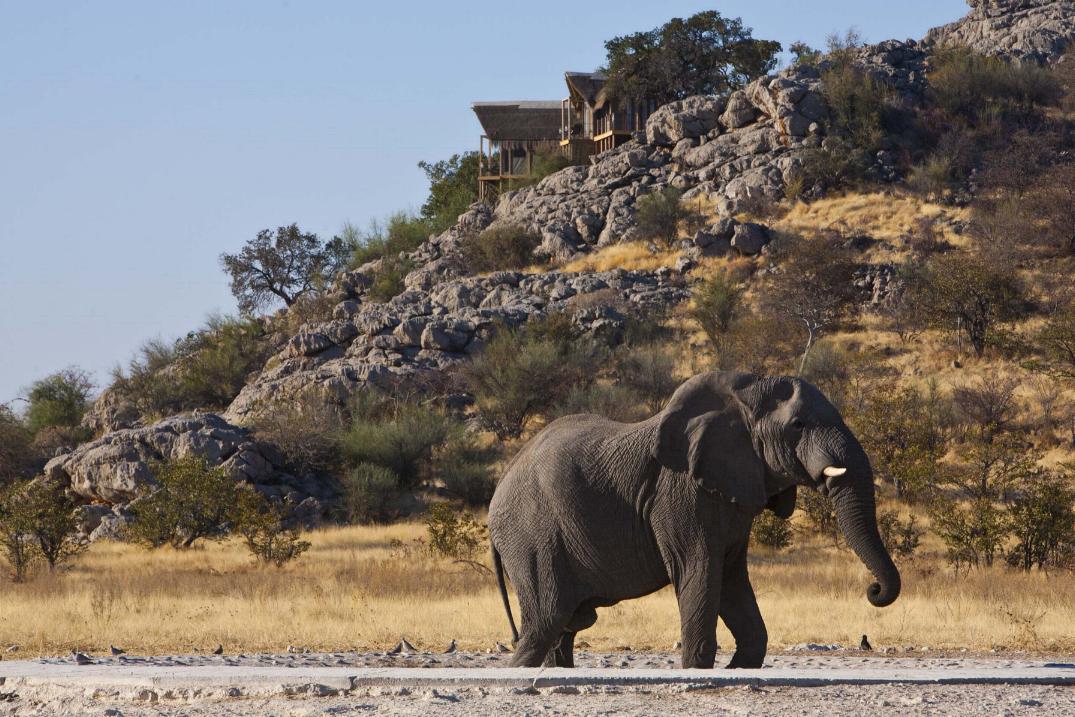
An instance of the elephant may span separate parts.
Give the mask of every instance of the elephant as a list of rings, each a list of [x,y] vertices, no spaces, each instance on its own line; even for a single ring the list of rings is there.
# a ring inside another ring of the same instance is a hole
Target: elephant
[[[868,456],[839,413],[817,388],[802,379],[715,371],[692,377],[677,389],[661,412],[639,423],[620,423],[595,415],[570,415],[551,422],[532,438],[511,461],[491,500],[488,522],[494,570],[515,645],[512,666],[572,666],[575,635],[597,622],[596,610],[673,586],[679,608],[682,668],[713,668],[717,650],[716,627],[719,616],[736,641],[728,668],[761,668],[769,639],[748,575],[747,548],[753,518],[766,508],[787,519],[793,513],[799,485],[831,497],[842,534],[876,580],[867,589],[868,601],[879,608],[893,603],[901,589],[900,575],[884,546],[877,527],[873,475]],[[504,576],[517,591],[521,630],[516,628]]]

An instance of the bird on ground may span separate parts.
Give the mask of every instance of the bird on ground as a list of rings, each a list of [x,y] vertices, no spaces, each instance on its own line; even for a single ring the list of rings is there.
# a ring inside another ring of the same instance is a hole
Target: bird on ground
[[[12,644],[6,648],[6,652],[11,653],[19,651],[22,647],[18,643]]]
[[[218,644],[218,645],[212,652],[212,654],[217,655],[222,655],[223,653],[223,648],[222,644]]]
[[[872,651],[873,649],[868,640],[866,635],[864,633],[861,638],[859,649],[863,651]]]
[[[74,661],[77,665],[87,665],[94,664],[94,660],[86,654],[73,650],[71,654]]]
[[[506,653],[511,652],[510,648],[503,644],[498,641],[495,646],[495,650],[500,653]]]
[[[445,649],[444,654],[454,654],[457,649],[457,644],[455,639],[452,639],[449,644],[447,648]]]
[[[117,647],[113,645],[110,645],[110,652],[112,656],[117,656],[125,654],[126,650]]]
[[[399,654],[403,651],[404,647],[403,641],[400,642],[386,653],[390,655],[395,655]]]

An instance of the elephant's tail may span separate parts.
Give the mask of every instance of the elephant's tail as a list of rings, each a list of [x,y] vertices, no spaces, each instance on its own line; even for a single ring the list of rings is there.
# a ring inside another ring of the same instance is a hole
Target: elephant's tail
[[[512,633],[513,637],[513,644],[517,642],[520,637],[515,624],[511,608],[505,580],[502,562],[500,555],[494,544],[492,547],[492,559],[499,589]]]

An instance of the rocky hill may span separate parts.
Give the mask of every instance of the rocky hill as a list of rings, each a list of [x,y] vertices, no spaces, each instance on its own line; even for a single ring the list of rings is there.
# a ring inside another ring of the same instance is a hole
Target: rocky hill
[[[650,119],[643,137],[595,157],[589,166],[573,166],[551,175],[532,187],[504,194],[493,208],[475,204],[451,229],[430,239],[405,259],[413,268],[405,278],[406,290],[386,303],[370,300],[368,291],[380,266],[377,261],[339,275],[332,291],[332,316],[302,326],[246,385],[221,417],[203,413],[173,417],[152,425],[121,428],[108,393],[88,419],[103,435],[48,463],[45,474],[68,482],[75,495],[97,504],[87,529],[107,533],[150,477],[149,462],[192,454],[225,466],[268,493],[288,496],[315,512],[332,494],[312,476],[291,476],[277,450],[254,439],[245,427],[259,415],[299,398],[342,406],[359,392],[433,377],[477,354],[498,325],[513,326],[552,312],[568,314],[579,332],[614,339],[631,317],[666,311],[687,300],[691,266],[699,259],[733,253],[749,257],[762,253],[769,236],[765,228],[732,218],[762,201],[779,201],[809,152],[825,146],[828,109],[820,85],[827,59],[816,65],[798,65],[759,79],[727,97],[698,96],[661,107]],[[963,20],[931,31],[923,41],[889,41],[854,50],[854,63],[912,107],[922,100],[931,53],[945,45],[960,44],[1020,61],[1055,62],[1075,36],[1075,2],[979,0]],[[461,247],[464,237],[494,225],[523,225],[542,237],[534,258],[562,264],[613,245],[638,239],[634,215],[639,197],[664,187],[680,189],[685,201],[703,203],[716,217],[711,224],[684,240],[679,260],[655,270],[497,272],[475,276],[466,264]],[[881,149],[872,159],[871,175],[880,183],[898,180],[893,152]],[[887,270],[864,270],[860,282],[875,296],[889,282]]]

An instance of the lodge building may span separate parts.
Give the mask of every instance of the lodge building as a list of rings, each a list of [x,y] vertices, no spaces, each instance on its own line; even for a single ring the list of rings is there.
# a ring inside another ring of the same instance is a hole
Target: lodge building
[[[583,163],[592,155],[611,149],[631,139],[635,132],[644,131],[646,121],[657,106],[654,100],[617,100],[610,97],[606,89],[606,76],[599,72],[566,72],[565,77],[568,95],[560,101],[517,101],[475,102],[472,107],[483,129],[479,145],[479,196],[487,201],[511,186],[513,181],[522,180],[530,176],[538,153],[560,151],[574,163]]]

